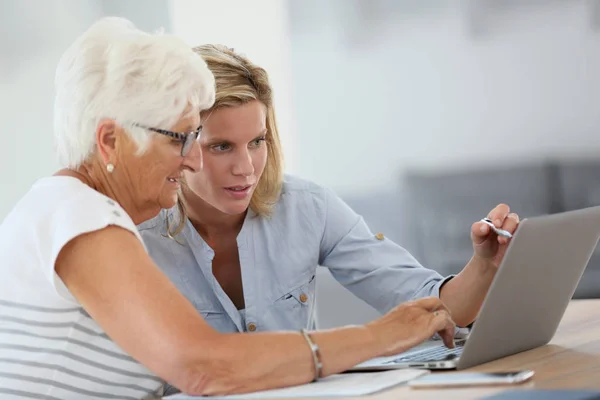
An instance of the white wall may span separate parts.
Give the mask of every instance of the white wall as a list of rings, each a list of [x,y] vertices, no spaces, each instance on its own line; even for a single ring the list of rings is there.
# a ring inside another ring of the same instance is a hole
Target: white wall
[[[294,107],[292,103],[291,62],[291,48],[288,17],[287,2],[280,0],[255,0],[251,1],[241,0],[169,0],[171,19],[174,33],[181,37],[192,46],[210,43],[226,45],[244,54],[253,62],[266,69],[274,91],[274,101],[277,114],[278,125],[286,160],[286,166],[289,172],[295,169],[294,142]]]
[[[2,140],[0,148],[0,181],[2,185],[0,200],[0,221],[8,213],[15,203],[29,188],[36,179],[54,172],[58,166],[53,151],[52,112],[54,93],[54,73],[59,57],[73,39],[87,28],[91,23],[102,15],[102,8],[97,0],[64,0],[48,1],[23,0],[3,2],[0,17],[1,32],[0,37],[0,119],[1,123],[0,136]]]
[[[171,30],[168,14],[167,0],[52,0],[48,1],[34,0],[3,0],[0,10],[0,112],[2,146],[0,146],[0,181],[2,185],[2,194],[0,198],[0,222],[29,187],[36,179],[53,173],[59,168],[54,155],[52,124],[53,119],[54,77],[56,65],[61,55],[70,43],[96,20],[106,15],[114,15],[128,18],[141,29],[154,31],[161,27]]]
[[[589,1],[523,1],[523,5],[489,10],[464,8],[465,2],[419,4],[411,1],[396,2],[383,0],[345,2],[333,0],[326,6],[315,0],[292,3],[292,47],[296,113],[297,171],[304,176],[334,187],[344,194],[397,187],[401,172],[409,167],[448,168],[494,163],[514,163],[551,156],[595,155],[600,148],[600,112],[600,32],[590,23],[594,18]],[[483,1],[472,4],[495,4]]]

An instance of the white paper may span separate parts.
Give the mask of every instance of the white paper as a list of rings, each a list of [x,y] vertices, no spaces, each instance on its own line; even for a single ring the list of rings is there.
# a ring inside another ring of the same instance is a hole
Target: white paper
[[[429,373],[429,370],[411,369],[398,369],[381,372],[349,373],[332,375],[315,382],[297,386],[236,395],[220,396],[191,396],[183,394],[177,394],[165,397],[164,400],[222,399],[258,399],[281,398],[358,396],[370,394],[395,386],[406,383],[411,380]]]

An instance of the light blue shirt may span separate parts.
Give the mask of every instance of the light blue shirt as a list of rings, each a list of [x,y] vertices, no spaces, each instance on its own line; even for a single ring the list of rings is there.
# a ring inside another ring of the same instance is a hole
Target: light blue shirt
[[[260,217],[249,210],[237,239],[245,304],[245,311],[241,313],[224,292],[212,273],[213,251],[202,238],[188,220],[176,241],[166,236],[166,217],[178,220],[177,208],[162,211],[158,216],[139,225],[138,228],[152,258],[176,286],[190,301],[212,327],[221,332],[296,330],[313,327],[315,300],[316,266],[327,267],[337,281],[380,312],[385,313],[399,303],[427,296],[439,296],[440,286],[451,277],[444,278],[435,271],[422,267],[405,249],[388,239],[370,231],[363,219],[330,190],[293,176],[285,176],[281,196],[270,217]]]

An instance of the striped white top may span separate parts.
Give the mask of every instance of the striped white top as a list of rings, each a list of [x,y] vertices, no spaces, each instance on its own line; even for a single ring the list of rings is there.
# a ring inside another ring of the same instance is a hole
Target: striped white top
[[[71,295],[53,269],[56,257],[64,245],[80,234],[100,229],[112,224],[128,229],[140,238],[133,221],[118,204],[73,177],[49,177],[38,180],[0,225],[0,338],[0,399],[42,399],[46,400],[85,399],[138,399],[151,398],[162,390],[163,382],[116,345]]]

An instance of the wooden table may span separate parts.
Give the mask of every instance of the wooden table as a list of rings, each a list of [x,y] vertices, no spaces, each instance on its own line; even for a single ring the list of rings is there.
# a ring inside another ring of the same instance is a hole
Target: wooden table
[[[536,371],[533,379],[524,384],[501,387],[487,387],[452,389],[411,389],[406,386],[401,386],[369,396],[345,398],[349,400],[363,399],[376,400],[397,400],[401,399],[432,400],[467,400],[484,398],[505,390],[558,389],[567,389],[600,390],[600,299],[595,300],[572,300],[568,307],[555,336],[548,345],[484,364],[463,371],[499,372],[511,370],[530,369]],[[434,372],[437,373],[457,373],[456,372]]]
[[[524,369],[534,370],[536,374],[528,383],[506,387],[488,387],[456,389],[413,389],[403,386],[379,393],[365,398],[376,400],[407,399],[458,399],[463,400],[480,399],[504,390],[557,389],[585,389],[600,390],[600,300],[572,300],[563,318],[556,334],[548,345],[474,367],[464,371],[479,371],[488,372]]]

